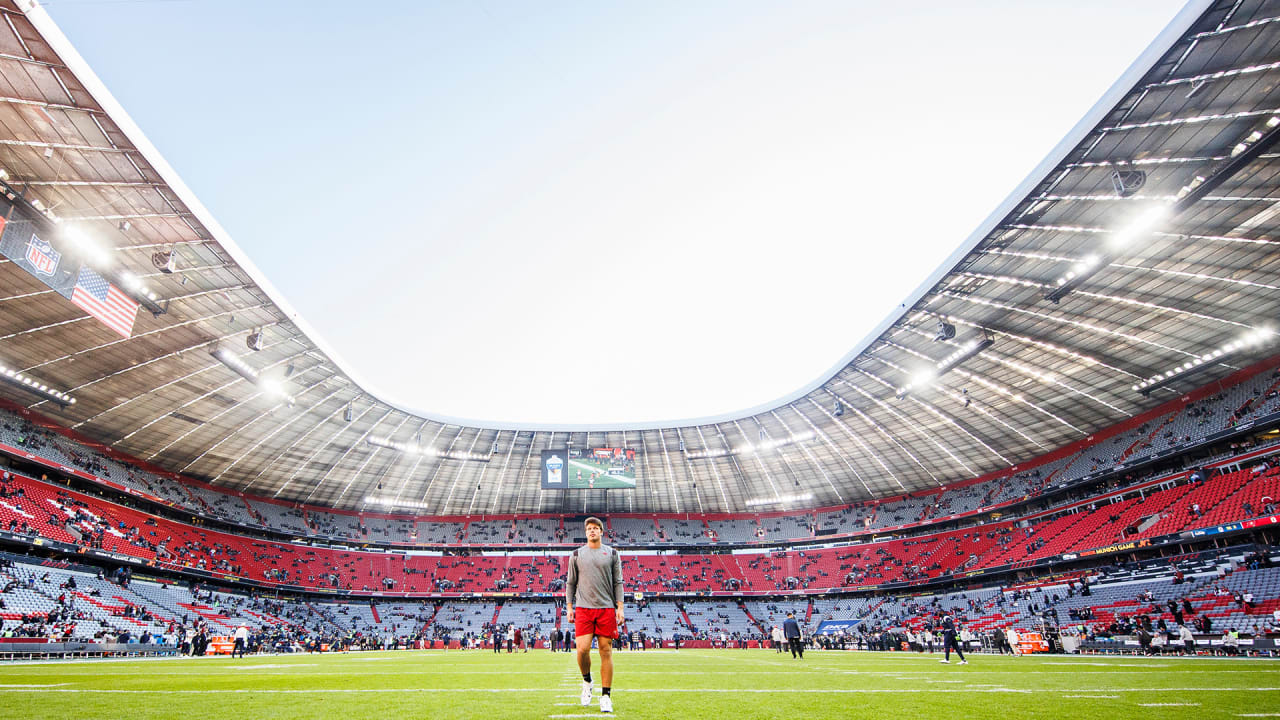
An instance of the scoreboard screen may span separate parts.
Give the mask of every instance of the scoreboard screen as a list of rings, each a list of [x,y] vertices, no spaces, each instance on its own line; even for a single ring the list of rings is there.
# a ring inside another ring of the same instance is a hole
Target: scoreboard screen
[[[635,449],[598,447],[586,449],[566,448],[543,450],[541,456],[541,486],[545,489],[634,489],[637,483],[636,454]]]

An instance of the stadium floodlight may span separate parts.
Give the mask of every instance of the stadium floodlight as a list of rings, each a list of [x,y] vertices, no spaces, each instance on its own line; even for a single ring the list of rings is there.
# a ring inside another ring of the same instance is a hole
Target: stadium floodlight
[[[814,433],[809,431],[799,433],[790,435],[786,437],[770,440],[763,440],[753,445],[749,444],[738,447],[733,450],[733,454],[741,454],[751,452],[757,452],[766,451],[810,440],[814,437]]]
[[[295,403],[295,399],[288,393],[282,381],[262,377],[258,372],[233,353],[223,347],[217,347],[210,353],[214,358],[268,395],[281,399],[291,406]]]
[[[94,238],[77,226],[62,226],[61,233],[63,239],[70,243],[80,256],[96,268],[104,269],[112,264],[113,260],[109,252]]]
[[[343,420],[348,423],[352,422],[354,418],[353,402],[348,402],[343,412]]]
[[[808,441],[815,437],[813,431],[805,431],[800,433],[792,434],[785,437],[771,440],[764,440],[754,444],[749,443],[729,449],[710,451],[695,451],[686,453],[686,458],[690,460],[708,459],[755,452],[767,451],[794,444]]]
[[[394,441],[389,439],[371,435],[365,439],[368,444],[383,448],[390,449],[412,455],[423,455],[429,457],[436,457],[453,460],[479,462],[490,462],[490,454],[435,449],[416,442],[410,443]]]
[[[14,387],[57,404],[63,408],[76,403],[76,399],[65,392],[57,390],[22,372],[0,364],[0,380]]]
[[[745,506],[752,507],[774,504],[788,504],[813,500],[814,495],[810,492],[790,495],[777,495],[770,497],[759,497],[750,499],[745,502]]]
[[[1172,203],[1150,206],[1110,235],[1098,253],[1075,263],[1052,284],[1043,294],[1044,299],[1056,304],[1109,264],[1121,252],[1139,238],[1150,234],[1160,225],[1174,219],[1268,150],[1280,139],[1280,113],[1269,117],[1262,126],[1253,130],[1233,148],[1228,159],[1207,175],[1196,175],[1193,180],[1181,188]]]
[[[246,337],[246,347],[253,351],[260,351],[264,348],[263,334],[261,330],[256,330]]]
[[[906,397],[914,389],[931,383],[946,373],[989,348],[994,344],[994,338],[990,333],[984,330],[981,336],[971,340],[945,357],[934,366],[924,370],[911,382],[901,387],[896,391],[895,396],[899,399]]]
[[[166,308],[159,303],[159,296],[137,275],[119,266],[109,251],[91,235],[79,226],[58,224],[57,233],[62,241],[71,245],[79,256],[98,274],[156,316],[166,312]]]
[[[1170,369],[1152,376],[1132,386],[1134,391],[1146,396],[1155,390],[1198,373],[1215,364],[1275,341],[1277,333],[1269,327],[1258,327],[1238,338],[1225,344],[1221,347],[1209,352],[1192,358]]]
[[[380,497],[371,495],[364,498],[365,503],[371,505],[380,505],[387,508],[391,508],[395,507],[411,509],[428,509],[428,503],[422,502],[398,499],[393,497]]]

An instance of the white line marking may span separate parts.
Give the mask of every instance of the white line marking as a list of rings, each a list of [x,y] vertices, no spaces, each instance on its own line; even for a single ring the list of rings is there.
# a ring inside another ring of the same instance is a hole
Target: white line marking
[[[106,694],[160,694],[164,695],[207,694],[278,694],[282,695],[335,694],[434,693],[547,693],[555,691],[547,688],[383,688],[349,689],[327,688],[305,689],[242,688],[230,689],[186,689],[170,690],[63,688],[46,688],[47,693]],[[1063,693],[1060,689],[965,688],[869,688],[855,689],[833,688],[807,689],[784,688],[774,689],[740,688],[628,688],[626,693],[665,693],[670,694],[693,693],[776,694],[880,694],[925,693],[949,694],[962,693],[1011,693],[1022,694],[1045,693]],[[1106,692],[1130,692],[1141,693],[1164,692],[1278,692],[1280,687],[1254,688],[1228,687],[1204,688],[1106,688]],[[0,688],[0,693],[17,692],[17,688]]]
[[[1144,707],[1177,707],[1200,706],[1200,703],[1139,703],[1139,706]]]
[[[1077,698],[1088,699],[1092,698],[1097,699],[1114,699],[1120,697],[1116,695],[1065,695],[1062,697],[1069,698]]]

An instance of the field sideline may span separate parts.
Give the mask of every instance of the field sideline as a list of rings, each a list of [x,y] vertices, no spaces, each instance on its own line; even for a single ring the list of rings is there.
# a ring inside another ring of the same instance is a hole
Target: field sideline
[[[1019,658],[976,655],[968,666],[939,664],[940,654],[808,652],[802,661],[764,650],[685,650],[616,654],[615,717],[640,719],[759,718],[916,718],[970,720],[997,718],[1107,719],[1280,717],[1280,664],[1269,660],[1050,656]],[[343,654],[91,661],[0,664],[0,718],[221,718],[286,720],[296,718],[530,718],[600,717],[597,701],[586,709],[577,704],[581,678],[569,654],[540,651],[510,655],[479,651],[402,651]]]

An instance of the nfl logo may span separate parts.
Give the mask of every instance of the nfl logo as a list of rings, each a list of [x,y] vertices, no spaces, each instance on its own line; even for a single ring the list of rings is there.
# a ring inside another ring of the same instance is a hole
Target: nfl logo
[[[53,275],[57,268],[60,260],[60,253],[54,249],[50,244],[42,240],[33,234],[28,243],[26,255],[26,259],[32,266],[37,273],[45,275]]]

